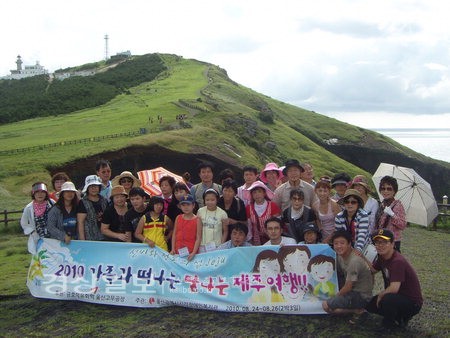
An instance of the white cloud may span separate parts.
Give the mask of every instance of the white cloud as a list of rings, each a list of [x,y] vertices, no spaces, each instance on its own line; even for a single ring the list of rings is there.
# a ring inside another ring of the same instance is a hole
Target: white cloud
[[[117,0],[69,1],[44,0],[40,2],[25,0],[18,4],[5,1],[0,2],[2,41],[2,53],[0,57],[0,75],[5,75],[14,68],[17,54],[21,55],[25,64],[34,64],[37,60],[51,71],[61,68],[101,60],[104,56],[104,35],[108,33],[110,55],[128,49],[135,55],[155,52],[172,53],[217,64],[226,69],[233,80],[272,97],[323,113],[378,111],[411,114],[441,114],[450,112],[449,88],[450,36],[447,26],[450,3],[434,0],[327,1],[285,0],[276,2],[263,0],[240,1],[174,0],[169,1],[143,0],[121,1]]]

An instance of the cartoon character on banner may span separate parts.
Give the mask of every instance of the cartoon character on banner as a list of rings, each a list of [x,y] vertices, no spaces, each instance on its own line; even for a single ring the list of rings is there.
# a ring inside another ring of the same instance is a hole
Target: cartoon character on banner
[[[250,299],[251,303],[261,303],[284,302],[283,296],[278,290],[276,286],[268,284],[268,280],[274,280],[275,276],[279,275],[282,269],[278,257],[278,253],[272,250],[263,250],[256,257],[254,266],[252,270],[254,279],[258,278],[263,287],[255,290]],[[257,277],[259,273],[259,278]]]
[[[310,284],[309,288],[312,294],[320,299],[328,299],[336,294],[336,288],[335,284],[330,281],[333,276],[335,269],[335,259],[332,257],[324,255],[317,255],[311,259],[308,265],[308,272],[310,273],[310,277],[314,280],[314,285]]]
[[[307,273],[306,271],[311,257],[311,253],[308,247],[304,245],[297,246],[291,245],[287,245],[281,247],[278,253],[279,259],[284,268],[283,281],[283,287],[281,292],[286,302],[298,304],[303,298],[308,289],[307,287],[308,283]]]

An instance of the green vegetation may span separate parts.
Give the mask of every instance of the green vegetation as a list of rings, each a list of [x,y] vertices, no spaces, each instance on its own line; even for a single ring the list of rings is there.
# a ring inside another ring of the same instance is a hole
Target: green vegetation
[[[281,315],[266,313],[228,313],[196,310],[179,307],[172,307],[149,309],[110,306],[70,301],[61,301],[32,298],[25,285],[28,268],[31,258],[26,252],[26,237],[15,235],[3,235],[0,240],[0,266],[2,273],[0,277],[0,333],[4,337],[57,336],[86,337],[91,336],[109,336],[138,337],[151,335],[165,337],[179,336],[184,337],[228,336],[265,337],[283,336],[328,337],[379,337],[376,331],[381,326],[381,317],[373,315],[363,324],[355,326],[348,324],[348,318],[335,316],[319,315]],[[420,313],[412,319],[406,331],[396,333],[395,337],[447,337],[450,333],[450,321],[448,317],[449,298],[448,281],[450,274],[447,258],[450,234],[433,231],[417,227],[410,227],[405,232],[401,250],[414,266],[419,276],[425,301],[424,305]],[[380,274],[377,274],[377,283],[379,291]],[[429,249],[432,244],[433,250]]]
[[[64,114],[87,108],[98,106],[107,102],[122,92],[128,93],[127,89],[144,82],[151,81],[165,69],[165,68],[157,54],[150,54],[132,58],[122,63],[111,65],[111,69],[106,68],[92,76],[76,76],[61,80],[54,80],[49,82],[49,75],[44,75],[18,80],[0,81],[0,124],[40,117]],[[79,71],[87,69],[94,69],[99,63],[85,65],[71,71]]]
[[[34,181],[41,180],[48,182],[50,178],[48,169],[109,151],[117,151],[132,147],[157,145],[184,153],[207,153],[235,166],[252,164],[262,168],[267,161],[282,163],[289,158],[297,158],[302,161],[308,160],[314,167],[316,175],[331,175],[343,171],[353,175],[367,172],[332,153],[333,149],[327,146],[327,140],[336,139],[340,145],[357,145],[367,153],[372,150],[389,151],[426,162],[427,158],[410,150],[379,134],[360,128],[278,101],[257,93],[230,80],[225,70],[213,65],[194,60],[187,60],[175,55],[155,54],[134,58],[119,64],[115,68],[95,74],[96,81],[122,92],[104,104],[63,115],[37,118],[0,125],[0,138],[3,150],[8,150],[59,143],[60,147],[38,149],[29,152],[10,155],[0,155],[0,209],[21,209],[29,199],[29,188]],[[68,145],[66,141],[140,130],[144,127],[148,133],[137,137],[126,137]],[[68,89],[60,92],[59,97],[65,97],[67,106],[77,105],[76,101],[64,93],[73,91]],[[85,88],[75,79],[74,84],[78,83],[75,93],[83,93]],[[186,115],[187,119],[181,122],[175,118],[180,114]],[[43,86],[36,76],[36,87]],[[158,116],[162,116],[162,122],[158,123]]]

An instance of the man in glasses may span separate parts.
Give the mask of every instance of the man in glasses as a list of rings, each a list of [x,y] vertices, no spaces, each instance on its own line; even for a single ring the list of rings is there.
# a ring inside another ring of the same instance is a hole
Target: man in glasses
[[[386,229],[379,229],[372,235],[372,239],[378,254],[378,260],[374,263],[373,268],[375,272],[382,271],[385,286],[385,290],[372,298],[367,308],[369,312],[378,314],[384,317],[382,332],[387,333],[398,328],[405,328],[411,318],[419,312],[422,306],[423,301],[420,284],[417,275],[415,271],[408,261],[394,248],[394,233]]]
[[[102,187],[100,193],[105,198],[109,199],[111,195],[112,185],[111,180],[110,182],[111,176],[111,165],[109,161],[102,159],[101,159],[96,162],[96,166],[95,167],[97,176],[101,179],[102,183]]]

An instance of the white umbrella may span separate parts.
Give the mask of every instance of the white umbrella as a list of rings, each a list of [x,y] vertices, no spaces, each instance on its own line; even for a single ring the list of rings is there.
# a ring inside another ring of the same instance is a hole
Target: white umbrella
[[[431,188],[430,184],[426,181],[414,170],[410,168],[402,167],[386,163],[380,163],[379,167],[373,175],[372,179],[377,189],[382,178],[387,175],[396,178],[398,183],[398,191],[395,198],[400,200],[405,208],[406,220],[409,222],[426,226],[430,224],[438,214],[438,207]],[[378,190],[378,195],[382,201],[382,195]]]

